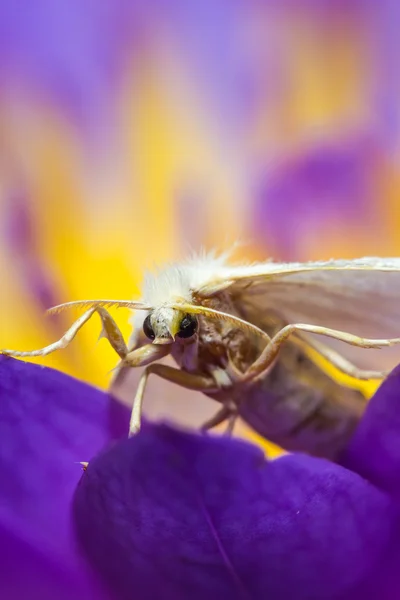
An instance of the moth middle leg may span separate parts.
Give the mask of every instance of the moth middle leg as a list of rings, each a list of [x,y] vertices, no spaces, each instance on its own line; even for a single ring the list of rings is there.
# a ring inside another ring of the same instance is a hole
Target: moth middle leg
[[[228,424],[223,434],[230,437],[233,432],[234,426],[238,417],[238,411],[236,406],[226,402],[216,413],[201,426],[201,431],[205,432],[225,422]]]
[[[241,382],[251,381],[265,374],[279,354],[280,349],[282,345],[288,338],[294,334],[303,332],[326,336],[358,347],[374,349],[400,344],[400,338],[384,339],[372,339],[364,338],[345,332],[324,327],[305,324],[289,324],[281,329],[271,340],[264,349],[258,358],[246,371],[240,378]],[[383,372],[369,372],[358,369],[344,359],[338,360],[338,354],[333,351],[330,355],[341,368],[341,370],[351,375],[355,374],[361,379],[381,378],[386,374]]]
[[[334,349],[321,343],[301,335],[295,341],[300,347],[312,349],[321,357],[325,359],[339,371],[351,377],[360,381],[368,381],[374,379],[380,380],[383,379],[388,375],[390,371],[381,370],[377,371],[373,370],[361,369],[352,363]]]
[[[175,383],[184,388],[204,392],[217,391],[218,387],[212,376],[191,373],[163,364],[156,363],[147,365],[141,376],[133,402],[129,430],[129,436],[134,435],[140,430],[143,400],[148,378],[150,374],[155,374],[163,379]],[[131,362],[131,366],[139,366],[136,357],[134,363],[136,364],[132,365],[132,356],[138,354],[139,349],[127,355],[127,363]]]
[[[210,374],[213,378],[219,390],[228,390],[228,395],[221,400],[222,406],[216,413],[201,426],[201,431],[207,431],[225,422],[227,424],[224,433],[227,436],[231,436],[238,416],[238,408],[231,398],[229,391],[232,386],[232,380],[230,374],[230,370],[221,368],[222,367],[211,366],[209,369]]]

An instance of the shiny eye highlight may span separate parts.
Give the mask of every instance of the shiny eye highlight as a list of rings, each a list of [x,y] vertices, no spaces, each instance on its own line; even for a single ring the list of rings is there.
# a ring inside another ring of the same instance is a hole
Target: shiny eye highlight
[[[143,331],[147,338],[151,339],[149,340],[154,340],[155,338],[155,334],[151,324],[151,320],[150,319],[151,315],[149,313],[145,319],[143,323]]]
[[[181,338],[189,338],[193,336],[197,330],[198,324],[197,318],[191,314],[186,314],[183,318],[180,324],[180,328],[177,336]]]

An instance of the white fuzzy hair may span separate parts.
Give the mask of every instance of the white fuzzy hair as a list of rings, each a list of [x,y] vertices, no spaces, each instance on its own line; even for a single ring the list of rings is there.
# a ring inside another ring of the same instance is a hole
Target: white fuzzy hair
[[[157,270],[154,273],[146,272],[144,278],[141,300],[146,304],[156,307],[168,302],[177,298],[182,299],[190,303],[193,299],[192,294],[208,283],[220,277],[223,272],[232,250],[219,254],[214,250],[208,252],[202,251],[196,254],[193,253],[185,262],[180,263],[168,264]]]
[[[291,274],[291,281],[303,281],[304,284],[316,281],[327,285],[335,279],[340,281],[343,287],[354,286],[354,276],[350,271],[358,271],[356,288],[360,289],[365,278],[367,284],[371,279],[376,282],[376,271],[400,271],[400,258],[381,258],[371,257],[349,260],[334,260],[303,263],[278,263],[270,260],[260,263],[251,263],[236,265],[229,265],[228,261],[234,249],[232,247],[229,251],[219,254],[214,250],[191,255],[185,262],[167,265],[153,273],[145,273],[142,298],[142,302],[153,307],[161,306],[176,299],[182,299],[188,302],[192,301],[194,292],[209,284],[223,280],[237,279],[243,277],[253,278],[264,274],[267,283],[269,276],[283,276]]]

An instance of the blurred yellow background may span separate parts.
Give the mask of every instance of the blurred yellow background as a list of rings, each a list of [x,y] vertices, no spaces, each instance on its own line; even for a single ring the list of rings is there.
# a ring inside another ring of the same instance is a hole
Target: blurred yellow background
[[[143,269],[184,257],[190,248],[213,247],[224,249],[240,239],[238,258],[296,260],[353,257],[367,255],[399,255],[399,83],[397,72],[399,8],[389,0],[377,3],[365,0],[200,1],[132,2],[117,0],[26,1],[23,9],[6,0],[0,7],[0,343],[4,348],[35,349],[52,342],[75,319],[76,311],[48,318],[43,313],[49,305],[80,298],[138,298]],[[38,361],[104,387],[117,359],[105,341],[96,345],[100,325],[94,318],[68,349]],[[114,315],[128,338],[128,313],[119,309]]]

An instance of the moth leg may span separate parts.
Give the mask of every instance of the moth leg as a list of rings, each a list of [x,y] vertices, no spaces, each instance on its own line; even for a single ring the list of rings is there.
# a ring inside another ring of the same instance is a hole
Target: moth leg
[[[230,437],[232,436],[235,424],[238,417],[238,412],[236,411],[231,413],[227,420],[227,426],[224,432],[224,436]]]
[[[299,346],[312,348],[314,350],[321,356],[343,373],[349,376],[359,380],[384,379],[391,371],[378,371],[361,369],[346,359],[338,352],[332,348],[314,340],[300,336],[296,343],[299,342]]]
[[[0,354],[3,354],[14,357],[28,357],[45,356],[68,346],[82,327],[92,316],[96,311],[99,315],[102,322],[102,327],[101,337],[107,338],[112,347],[121,358],[125,357],[128,351],[121,332],[111,315],[104,308],[98,307],[92,307],[86,311],[78,318],[61,338],[55,342],[38,350],[28,351],[18,351],[6,349],[0,350]]]
[[[291,324],[282,328],[271,340],[264,349],[259,357],[247,370],[241,378],[241,382],[250,381],[264,374],[278,355],[281,346],[290,336],[299,331],[302,331],[319,335],[323,335],[358,347],[367,348],[378,348],[400,344],[400,338],[384,339],[370,339],[364,338],[345,332],[324,327],[305,324]]]
[[[225,403],[216,413],[201,426],[201,431],[205,432],[227,421],[227,427],[224,433],[225,435],[230,436],[232,435],[234,426],[238,415],[237,411],[235,406]]]
[[[224,404],[213,416],[203,423],[203,424],[200,428],[201,431],[205,432],[219,425],[227,420],[231,415],[231,410]]]
[[[140,428],[143,399],[148,378],[150,374],[155,374],[164,379],[175,383],[184,388],[199,391],[209,391],[218,389],[215,382],[211,376],[200,375],[186,372],[176,368],[161,364],[150,364],[145,369],[140,379],[133,403],[129,429],[129,437],[138,432]]]

